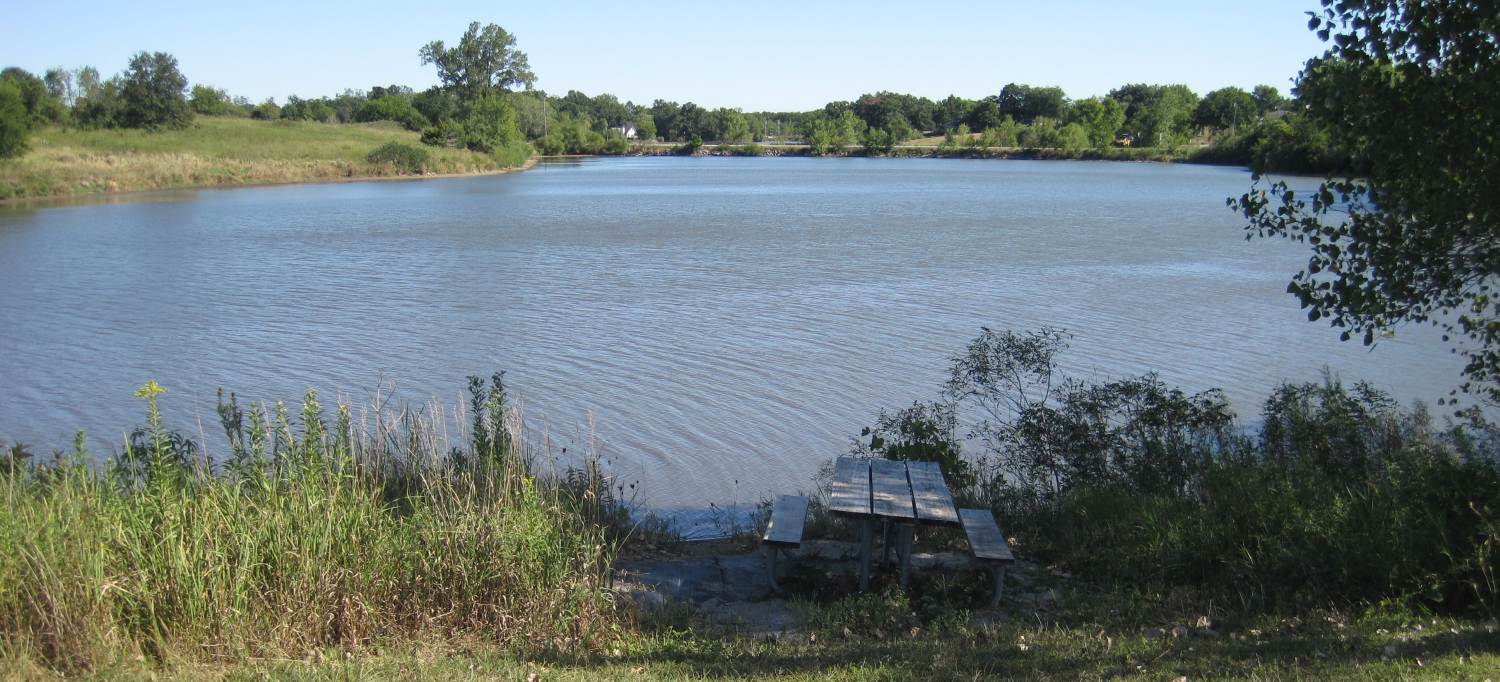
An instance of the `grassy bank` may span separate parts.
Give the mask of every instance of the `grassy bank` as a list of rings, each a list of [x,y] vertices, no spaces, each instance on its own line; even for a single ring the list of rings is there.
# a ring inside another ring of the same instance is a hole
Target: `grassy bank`
[[[53,127],[35,132],[28,141],[32,149],[22,158],[0,162],[0,199],[78,195],[105,192],[328,181],[410,175],[412,170],[368,160],[370,153],[392,141],[426,151],[421,174],[465,174],[500,170],[523,163],[526,153],[508,152],[499,159],[470,151],[421,145],[418,135],[392,123],[336,124],[199,116],[188,129],[154,132],[132,129],[83,130]]]
[[[301,659],[334,649],[352,655],[395,641],[482,642],[516,651],[539,648],[578,653],[614,644],[619,616],[604,594],[614,545],[604,528],[614,511],[593,467],[554,479],[534,476],[516,413],[507,408],[497,378],[492,385],[472,384],[473,403],[456,428],[471,434],[465,443],[449,446],[441,408],[434,419],[419,411],[337,408],[330,420],[311,391],[295,413],[280,404],[241,409],[232,397],[218,407],[232,455],[209,463],[197,445],[161,424],[154,381],[142,389],[147,424],[101,466],[81,435],[71,452],[40,463],[24,447],[7,447],[0,473],[0,669],[34,674],[104,671],[137,665],[159,668],[255,659]]]

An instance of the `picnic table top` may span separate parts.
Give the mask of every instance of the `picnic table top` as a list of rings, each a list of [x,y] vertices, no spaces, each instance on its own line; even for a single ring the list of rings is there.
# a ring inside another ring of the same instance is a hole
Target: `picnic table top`
[[[872,516],[901,521],[956,525],[960,523],[952,498],[938,464],[931,462],[908,462],[850,457],[836,459],[830,499],[830,510],[837,513],[861,516]]]

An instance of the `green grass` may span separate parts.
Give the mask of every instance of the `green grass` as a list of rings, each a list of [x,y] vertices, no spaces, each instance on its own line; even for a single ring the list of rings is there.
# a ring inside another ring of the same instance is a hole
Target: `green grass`
[[[389,177],[404,174],[394,164],[369,162],[369,153],[391,142],[421,147],[418,135],[389,122],[362,124],[331,124],[199,116],[191,127],[176,131],[45,129],[30,136],[31,151],[21,158],[0,163],[0,199],[75,195],[109,191],[131,191],[193,187],[327,181],[354,178]],[[430,154],[423,173],[462,174],[499,170],[523,164],[530,150],[508,149],[494,157],[460,149],[424,147]]]
[[[182,665],[168,672],[179,679],[396,680],[489,680],[493,679],[620,680],[770,679],[815,681],[933,679],[1242,679],[1373,680],[1424,679],[1485,680],[1500,672],[1500,637],[1494,623],[1379,613],[1350,617],[1333,612],[1312,611],[1300,616],[1263,618],[1213,626],[1212,636],[1195,627],[1190,613],[1174,621],[1145,618],[1132,611],[1133,600],[1095,593],[1087,610],[1044,612],[1012,611],[1010,621],[977,625],[964,616],[921,622],[900,597],[857,597],[827,605],[804,605],[815,625],[808,630],[776,640],[724,636],[663,623],[642,623],[642,633],[622,640],[617,646],[577,655],[537,652],[528,655],[482,643],[399,642],[352,657],[332,648],[295,660],[245,660],[230,664]],[[161,669],[129,662],[100,673],[111,678],[159,676]],[[917,624],[873,635],[869,623],[910,620]],[[1189,632],[1180,637],[1170,634],[1177,623],[1186,623]]]

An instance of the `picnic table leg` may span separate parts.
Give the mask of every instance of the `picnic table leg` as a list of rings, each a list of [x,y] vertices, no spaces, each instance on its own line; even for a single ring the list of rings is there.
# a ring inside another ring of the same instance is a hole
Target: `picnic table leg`
[[[997,608],[1002,595],[1006,573],[1006,564],[997,562],[992,566],[992,570],[994,578],[994,587],[991,604],[991,608]]]
[[[869,518],[864,518],[861,523],[860,571],[860,592],[868,591],[870,567],[873,539],[873,520]]]
[[[766,546],[768,560],[769,576],[770,585],[774,593],[781,594],[783,592],[777,580],[777,555],[779,550],[776,546]]]
[[[897,528],[898,557],[900,561],[900,586],[903,591],[907,588],[911,554],[914,541],[914,526],[910,524],[902,524]]]

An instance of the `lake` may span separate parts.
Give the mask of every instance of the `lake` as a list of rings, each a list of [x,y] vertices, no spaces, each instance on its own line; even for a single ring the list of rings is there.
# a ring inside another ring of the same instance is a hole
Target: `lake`
[[[1306,258],[1293,243],[1244,239],[1240,219],[1223,204],[1250,185],[1243,168],[1106,162],[672,157],[599,159],[545,164],[525,173],[416,182],[377,182],[146,194],[106,204],[0,208],[0,440],[30,442],[39,453],[70,445],[74,430],[87,429],[95,449],[106,449],[145,418],[132,390],[153,377],[171,392],[163,398],[169,425],[189,433],[217,433],[213,394],[220,385],[246,399],[296,401],[307,388],[365,403],[381,380],[410,402],[461,400],[466,375],[505,370],[533,425],[575,454],[592,433],[621,480],[638,483],[638,501],[664,508],[749,505],[762,496],[806,487],[818,463],[841,453],[878,411],[936,397],[950,362],[983,327],[1027,330],[1050,324],[1075,334],[1064,366],[1074,374],[1115,378],[1152,371],[1191,392],[1221,386],[1248,423],[1277,382],[1318,380],[1325,365],[1349,382],[1363,378],[1403,400],[1436,401],[1457,384],[1462,363],[1426,328],[1409,328],[1371,348],[1340,341],[1326,323],[1309,323],[1284,286]]]

